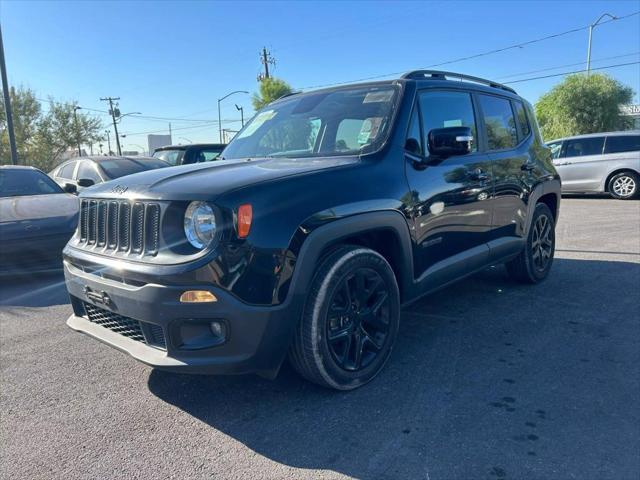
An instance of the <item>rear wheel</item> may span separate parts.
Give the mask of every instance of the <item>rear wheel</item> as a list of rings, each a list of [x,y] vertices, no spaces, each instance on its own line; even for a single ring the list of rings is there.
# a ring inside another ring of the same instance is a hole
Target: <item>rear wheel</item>
[[[638,175],[630,171],[622,172],[613,176],[608,183],[608,191],[614,198],[621,199],[631,199],[637,196],[640,189],[640,179]]]
[[[538,283],[546,278],[552,265],[555,251],[555,223],[550,209],[546,204],[538,203],[535,208],[525,247],[517,258],[506,263],[507,270],[510,276],[515,280],[525,283]]]
[[[391,352],[398,330],[400,311],[399,291],[393,271],[384,257],[370,249],[354,246],[344,246],[334,251],[325,258],[315,274],[305,306],[302,320],[299,324],[289,354],[290,360],[295,369],[307,379],[323,386],[341,390],[351,390],[368,382],[380,372]]]

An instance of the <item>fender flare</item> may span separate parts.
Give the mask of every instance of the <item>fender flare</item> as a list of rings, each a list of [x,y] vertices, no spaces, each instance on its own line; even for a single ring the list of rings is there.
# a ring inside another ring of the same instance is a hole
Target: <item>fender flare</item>
[[[553,177],[553,179],[538,183],[532,190],[529,196],[527,207],[527,221],[525,224],[525,238],[528,233],[531,226],[531,220],[534,211],[539,199],[544,196],[551,193],[555,194],[556,198],[556,211],[552,212],[556,220],[556,225],[558,221],[561,197],[560,189],[561,191],[561,184],[559,179]]]
[[[344,239],[356,234],[379,230],[391,231],[398,240],[400,248],[397,254],[398,263],[397,280],[401,290],[405,295],[413,290],[413,274],[412,243],[408,225],[404,216],[396,210],[379,211],[356,214],[336,220],[319,227],[309,234],[303,242],[298,254],[286,300],[290,301],[294,298],[305,297],[323,251],[328,247],[339,244]]]

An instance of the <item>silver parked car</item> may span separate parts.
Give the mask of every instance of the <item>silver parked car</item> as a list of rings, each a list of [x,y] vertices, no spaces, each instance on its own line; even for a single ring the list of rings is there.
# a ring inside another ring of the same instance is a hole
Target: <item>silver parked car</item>
[[[562,180],[562,193],[608,193],[615,198],[622,199],[630,199],[636,197],[640,191],[640,130],[609,132],[583,135],[556,140],[546,143],[552,150],[553,162]]]

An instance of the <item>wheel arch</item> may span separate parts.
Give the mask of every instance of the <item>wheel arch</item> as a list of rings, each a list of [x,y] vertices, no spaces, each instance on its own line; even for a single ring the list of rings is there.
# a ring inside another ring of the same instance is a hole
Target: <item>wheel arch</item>
[[[342,245],[357,245],[372,249],[381,255],[388,261],[396,276],[402,300],[412,293],[413,281],[412,244],[406,219],[400,212],[392,210],[386,210],[357,214],[332,221],[312,231],[303,242],[298,254],[293,274],[290,294],[299,295],[306,291],[312,279],[315,270],[324,257],[336,248]]]
[[[636,176],[640,176],[640,172],[630,167],[619,167],[610,172],[607,176],[604,182],[603,189],[604,192],[610,192],[609,188],[609,184],[611,180],[615,175],[626,172],[633,172]]]

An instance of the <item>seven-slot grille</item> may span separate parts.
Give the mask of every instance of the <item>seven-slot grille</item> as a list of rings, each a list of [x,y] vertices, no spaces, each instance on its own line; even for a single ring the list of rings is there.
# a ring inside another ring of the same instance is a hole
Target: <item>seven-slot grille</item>
[[[83,302],[85,311],[88,319],[94,323],[133,340],[166,350],[166,342],[164,332],[161,326],[154,324],[142,322],[101,308],[87,302]],[[143,329],[143,323],[146,328]]]
[[[99,200],[83,199],[81,203],[79,229],[79,243],[86,248],[140,255],[156,255],[158,251],[160,222],[160,206],[154,203],[140,202],[132,202],[120,200]]]

